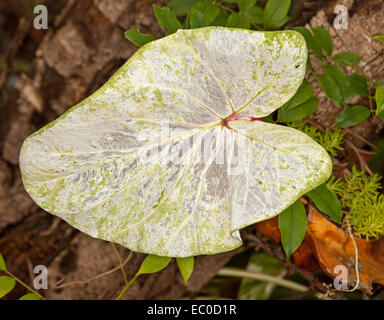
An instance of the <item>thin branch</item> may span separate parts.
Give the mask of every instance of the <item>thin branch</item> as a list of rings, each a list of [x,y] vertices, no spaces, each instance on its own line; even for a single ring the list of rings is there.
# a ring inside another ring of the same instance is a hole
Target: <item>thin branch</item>
[[[46,298],[41,295],[36,291],[30,287],[17,277],[7,270],[4,270],[4,272],[15,280],[20,284],[30,291],[36,295],[42,300],[46,300]]]
[[[365,143],[371,147],[375,150],[379,149],[373,144],[359,134],[348,128],[344,128],[343,131],[346,133],[351,135]]]
[[[111,244],[118,258],[120,266],[123,276],[124,280],[126,284],[128,283],[125,270],[124,271],[124,266],[120,255],[117,249],[115,244],[112,241]]]
[[[351,141],[347,140],[345,140],[346,143],[356,154],[360,163],[360,165],[361,169],[367,171],[370,175],[374,175],[373,174],[372,170],[371,170],[366,162],[361,155],[357,147],[354,146],[354,145]]]
[[[54,286],[55,289],[67,287],[73,285],[82,285],[87,283],[105,276],[110,274],[120,269],[121,267],[121,265],[118,266],[103,273],[97,275],[87,280],[83,280],[70,282],[60,285],[57,285],[63,281],[63,279],[59,280]],[[128,256],[122,264],[123,267],[131,258],[133,254],[133,252],[130,252]]]
[[[234,268],[223,268],[216,274],[219,276],[238,277],[242,278],[246,278],[263,281],[273,283],[280,286],[301,292],[308,292],[309,288],[308,287],[289,280],[284,279],[272,276],[267,274],[255,272],[251,272],[240,269]]]

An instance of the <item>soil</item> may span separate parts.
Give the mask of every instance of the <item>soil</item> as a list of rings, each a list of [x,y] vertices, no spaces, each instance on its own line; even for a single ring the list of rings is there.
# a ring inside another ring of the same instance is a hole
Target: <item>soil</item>
[[[0,251],[6,259],[9,270],[28,283],[33,283],[33,266],[41,264],[49,267],[49,289],[42,292],[47,298],[60,299],[111,299],[117,296],[124,285],[124,279],[119,269],[105,276],[92,281],[55,289],[56,282],[60,280],[60,285],[70,282],[87,280],[120,265],[112,244],[85,235],[68,224],[38,208],[24,190],[18,167],[18,157],[21,144],[27,136],[57,117],[100,87],[138,48],[124,38],[124,30],[137,27],[143,33],[149,32],[160,38],[163,34],[155,19],[152,8],[152,4],[165,5],[167,0],[86,0],[46,1],[50,14],[48,30],[35,30],[30,26],[22,35],[23,45],[18,48],[18,55],[30,57],[31,71],[18,76],[10,72],[0,97],[3,101],[0,113]],[[384,13],[381,0],[353,1],[345,1],[350,11],[349,29],[336,31],[332,27],[334,1],[309,1],[300,12],[297,22],[308,22],[312,27],[322,25],[329,30],[334,40],[334,52],[353,51],[363,57],[360,65],[368,74],[377,78],[384,77],[383,48],[379,43],[371,40],[373,35],[383,33]],[[185,286],[174,262],[157,274],[139,277],[124,295],[123,299],[168,298],[176,299],[195,296],[216,274],[237,251],[217,255],[197,257],[194,273]],[[6,18],[7,33],[0,33],[0,43],[8,42],[9,46],[0,45],[0,51],[4,52],[15,43],[14,38],[17,34],[18,18],[24,13],[17,1],[8,7],[0,3],[1,16]],[[128,279],[133,276],[145,256],[116,246],[122,260],[131,257],[125,267]],[[317,123],[327,127],[332,119],[330,115],[336,116],[333,104],[323,97],[316,115]],[[375,120],[369,120],[358,126],[358,133],[371,141],[382,131],[382,124]],[[14,299],[26,292],[18,286],[7,299]],[[315,87],[315,95],[319,96],[319,88]],[[368,101],[357,101],[364,105]]]

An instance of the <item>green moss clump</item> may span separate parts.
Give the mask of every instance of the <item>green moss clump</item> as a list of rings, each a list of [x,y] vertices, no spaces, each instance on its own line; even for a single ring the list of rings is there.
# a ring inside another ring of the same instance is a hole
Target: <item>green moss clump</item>
[[[353,166],[351,174],[345,175],[343,180],[332,177],[327,184],[327,187],[335,193],[340,198],[345,215],[349,217],[349,222],[355,235],[362,238],[369,239],[377,239],[384,236],[384,195],[379,193],[382,187],[380,182],[383,178],[377,174],[369,176],[365,175],[363,171],[359,171]]]

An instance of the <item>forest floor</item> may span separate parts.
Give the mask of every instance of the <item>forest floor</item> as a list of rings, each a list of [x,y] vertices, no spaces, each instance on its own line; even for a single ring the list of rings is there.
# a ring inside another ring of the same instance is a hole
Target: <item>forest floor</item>
[[[124,31],[133,28],[139,28],[143,33],[149,32],[159,38],[164,35],[153,14],[152,4],[165,5],[167,0],[83,0],[79,1],[49,0],[43,1],[48,8],[49,16],[49,30],[37,30],[33,28],[30,9],[24,6],[24,1],[16,1],[0,3],[0,65],[0,252],[5,258],[10,271],[27,283],[33,283],[33,266],[42,264],[48,267],[50,287],[42,293],[49,299],[114,299],[125,284],[119,265],[119,256],[125,263],[125,271],[128,278],[132,278],[146,255],[131,252],[126,248],[87,236],[60,219],[49,214],[35,204],[23,188],[18,163],[20,147],[27,136],[51,121],[96,90],[138,49],[124,37]],[[335,52],[350,51],[357,52],[363,58],[361,66],[367,74],[377,79],[384,77],[384,50],[379,44],[370,40],[372,36],[383,32],[384,10],[381,0],[353,1],[336,1],[349,7],[349,29],[336,31],[332,27],[334,1],[310,1],[296,14],[296,24],[326,27],[332,35]],[[212,256],[200,256],[196,258],[195,270],[186,286],[174,262],[161,272],[138,278],[124,295],[124,299],[178,298],[195,297],[209,292],[209,285],[221,280],[213,279],[220,269],[234,257],[240,260],[244,248]],[[383,121],[370,119],[353,128],[348,138],[359,150],[369,146],[369,142],[377,140],[383,132]],[[320,128],[330,127],[335,108],[314,82],[315,95],[321,98],[319,108],[311,118]],[[255,242],[257,247],[283,260],[278,250],[264,236],[260,236],[260,229],[252,225],[243,232],[244,239]],[[310,272],[285,261],[286,267],[293,273],[299,271],[303,278],[316,282],[313,286],[320,291],[326,291],[323,283]],[[220,295],[235,299],[240,280],[226,280]],[[14,299],[25,293],[24,287],[17,287],[6,299]],[[341,176],[346,167],[341,164],[335,168]],[[351,156],[358,163],[353,151],[347,149],[345,157]],[[384,174],[384,166],[377,171]]]

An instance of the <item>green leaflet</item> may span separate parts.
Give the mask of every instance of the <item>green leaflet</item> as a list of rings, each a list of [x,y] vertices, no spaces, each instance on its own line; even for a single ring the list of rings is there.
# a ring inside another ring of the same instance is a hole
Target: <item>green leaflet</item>
[[[378,116],[383,119],[384,119],[384,85],[380,85],[376,90],[375,95],[376,106],[377,106],[376,112],[376,116]]]
[[[384,35],[377,35],[372,37],[377,40],[379,40],[383,45],[384,43]]]
[[[201,0],[170,0],[167,6],[171,9],[170,10],[174,12],[176,16],[181,16],[186,15],[191,8],[196,3],[200,1]]]
[[[305,236],[307,229],[307,217],[305,209],[303,204],[298,200],[280,214],[278,221],[278,225],[281,233],[281,241],[287,257],[287,261],[289,260],[291,255],[295,252],[302,242]]]
[[[140,47],[154,40],[155,40],[155,37],[153,35],[149,34],[143,34],[138,31],[140,30],[134,29],[129,29],[131,30],[127,30],[125,33],[126,38],[139,47]]]
[[[291,0],[268,0],[268,1],[265,7],[263,18],[263,23],[265,28],[272,28],[276,29],[281,27],[291,19],[287,15],[289,11],[291,4]]]
[[[194,5],[190,12],[190,24],[191,28],[195,28],[204,27],[209,25],[217,18],[220,13],[220,9],[209,0],[204,0],[199,2]]]
[[[16,283],[15,279],[12,278],[8,276],[0,276],[0,299],[2,298],[10,292],[12,291],[15,286]]]
[[[339,88],[341,93],[343,106],[344,105],[345,106],[350,95],[351,94],[350,81],[348,77],[343,69],[337,66],[330,65],[326,65],[322,67],[324,72],[325,77],[333,79]]]
[[[144,260],[140,267],[135,276],[135,278],[142,274],[155,273],[163,269],[170,263],[171,259],[171,258],[167,257],[163,257],[154,255],[148,255]]]
[[[157,20],[158,20],[160,26],[167,29],[166,35],[174,34],[177,30],[182,28],[182,26],[180,22],[177,18],[174,12],[170,11],[169,7],[164,7],[162,8],[156,5],[153,5],[153,9]]]
[[[40,297],[33,293],[28,293],[19,298],[19,300],[41,300]]]
[[[329,190],[328,189],[325,183],[310,191],[307,195],[314,203],[317,208],[321,211],[326,214],[334,221],[341,224],[342,215],[342,211],[341,204],[337,197],[336,197],[334,193]]]
[[[333,46],[332,39],[330,35],[327,30],[323,27],[317,27],[312,29],[313,35],[315,39],[319,46],[323,49],[325,54],[327,55],[331,55],[333,50]]]
[[[344,52],[334,56],[333,59],[338,63],[342,65],[347,66],[359,63],[360,61],[360,57],[356,54],[352,52]]]
[[[235,12],[232,12],[227,21],[227,27],[238,28],[250,29],[250,21],[242,17],[239,13]]]
[[[313,52],[321,61],[323,58],[323,56],[322,49],[319,42],[314,36],[307,28],[301,26],[297,26],[293,28],[293,29],[301,33],[305,39],[307,45],[309,49],[313,51]]]
[[[1,253],[0,255],[0,271],[5,271],[6,269],[6,264],[4,259]]]
[[[369,95],[369,93],[366,79],[358,74],[354,74],[350,77],[350,81],[351,93],[354,94],[360,95],[362,97],[368,97]]]
[[[356,105],[358,106],[353,106],[340,112],[335,119],[335,122],[338,127],[343,128],[354,126],[364,121],[369,118],[370,114],[370,110],[366,107],[361,105]]]
[[[246,18],[250,23],[255,24],[261,24],[263,23],[263,19],[264,11],[263,9],[257,6],[250,8],[245,11],[241,11],[240,14],[242,16]]]
[[[294,96],[285,104],[279,109],[278,114],[278,121],[291,122],[300,120],[308,116],[314,112],[318,106],[318,98],[312,96],[313,91],[313,87],[311,83],[306,80],[304,80],[302,84]]]
[[[380,80],[374,82],[373,87],[376,88],[380,87],[380,86],[384,85],[384,78],[383,78],[379,79]]]
[[[240,11],[246,11],[250,9],[256,5],[257,0],[238,0],[238,6]]]
[[[321,86],[327,97],[328,98],[332,99],[335,105],[339,106],[342,100],[342,93],[340,88],[337,84],[331,77],[324,75],[316,74],[318,75],[314,75],[319,82]]]
[[[183,258],[176,258],[179,269],[183,277],[185,283],[187,283],[187,282],[193,271],[194,267],[194,257],[187,257]]]
[[[239,229],[279,214],[302,195],[327,180],[331,172],[332,163],[326,151],[309,137],[295,129],[257,121],[250,121],[251,117],[266,117],[293,96],[303,80],[307,55],[304,39],[295,31],[263,32],[215,27],[189,30],[180,30],[169,36],[146,44],[129,59],[104,86],[53,122],[33,134],[24,142],[20,155],[20,167],[25,188],[37,204],[47,211],[59,216],[88,235],[118,243],[133,250],[159,256],[184,257],[228,251],[241,245]]]

